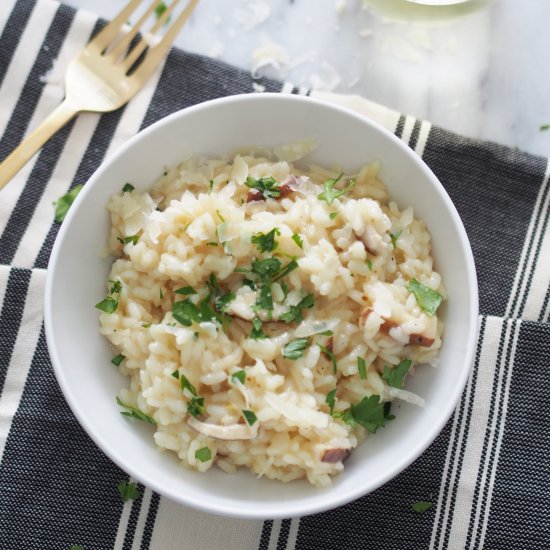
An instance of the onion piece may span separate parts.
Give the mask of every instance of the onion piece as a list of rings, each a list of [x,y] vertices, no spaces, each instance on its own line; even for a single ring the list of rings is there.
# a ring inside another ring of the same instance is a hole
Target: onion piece
[[[425,403],[424,399],[417,395],[409,391],[392,387],[388,387],[388,395],[393,398],[402,400],[414,405],[421,407],[425,407]]]
[[[259,422],[255,422],[253,426],[250,426],[246,424],[236,424],[225,426],[202,422],[193,417],[190,417],[187,422],[191,428],[200,433],[214,439],[225,440],[247,440],[257,437],[258,433]]]
[[[284,417],[298,427],[305,425],[321,429],[327,428],[329,423],[329,419],[328,415],[308,408],[299,406],[293,403],[281,396],[267,391],[264,397],[265,401],[274,409]]]
[[[294,332],[294,336],[297,338],[306,337],[328,331],[333,331],[340,323],[340,319],[329,319],[321,321],[308,321],[307,319],[298,326]]]

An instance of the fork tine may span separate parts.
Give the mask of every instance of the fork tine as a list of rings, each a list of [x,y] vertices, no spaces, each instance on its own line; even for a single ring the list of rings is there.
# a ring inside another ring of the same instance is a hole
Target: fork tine
[[[136,36],[140,29],[149,18],[155,10],[156,6],[158,5],[158,1],[154,0],[146,11],[142,15],[137,22],[131,29],[107,54],[109,56],[115,61],[125,52],[130,45],[132,39]]]
[[[134,47],[122,63],[127,72],[133,65],[148,46],[147,42],[142,38]],[[149,33],[154,35],[168,19],[176,7],[180,0],[173,0],[171,4],[167,8],[161,15],[150,30]]]
[[[197,5],[200,0],[190,0],[187,5],[167,31],[160,42],[151,48],[143,63],[139,66],[133,76],[142,79],[147,78],[160,63],[171,47],[177,35]]]
[[[101,30],[92,40],[89,45],[90,46],[96,48],[101,52],[106,49],[118,34],[123,26],[128,20],[128,19],[137,8],[141,4],[142,0],[130,0],[128,3],[110,23]]]

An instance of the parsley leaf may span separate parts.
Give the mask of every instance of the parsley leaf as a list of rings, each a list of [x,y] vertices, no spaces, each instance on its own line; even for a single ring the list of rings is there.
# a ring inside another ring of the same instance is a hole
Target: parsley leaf
[[[251,426],[257,421],[257,417],[253,411],[249,410],[242,410],[242,413],[245,419],[249,426]]]
[[[131,184],[126,182],[122,189],[122,193],[131,192],[135,190],[135,187]]]
[[[278,182],[272,177],[263,177],[258,179],[248,176],[245,182],[246,186],[260,191],[265,199],[272,198],[276,198],[280,196],[281,192],[278,186]]]
[[[108,314],[112,314],[117,309],[118,305],[118,300],[111,297],[107,297],[95,305],[95,309],[96,308]]]
[[[274,257],[270,257],[262,260],[253,259],[251,266],[251,271],[256,274],[263,278],[269,278],[278,273],[281,267],[281,261]]]
[[[334,410],[335,402],[336,388],[332,390],[327,394],[325,401],[329,406],[330,410],[330,414],[332,417]]]
[[[61,197],[54,203],[56,207],[55,212],[55,222],[60,223],[64,220],[68,212],[70,207],[83,187],[83,184],[77,184],[64,195]]]
[[[252,243],[257,245],[258,250],[261,252],[272,252],[277,248],[278,244],[275,237],[280,235],[280,231],[278,228],[274,228],[266,234],[260,232],[252,236],[251,241]]]
[[[171,374],[177,379],[179,379],[182,392],[186,389],[187,389],[192,396],[197,397],[197,392],[195,388],[184,374],[180,374],[178,371],[175,371]]]
[[[257,299],[255,305],[257,309],[261,309],[265,310],[269,312],[273,311],[273,302],[272,297],[271,288],[269,284],[264,284],[261,288]]]
[[[550,130],[550,124],[542,124],[539,129],[541,130],[539,131],[546,131]]]
[[[300,235],[295,233],[295,234],[292,235],[292,239],[302,250],[303,248],[303,240]]]
[[[308,294],[296,305],[290,307],[289,311],[281,315],[280,318],[283,321],[288,324],[292,322],[296,322],[299,323],[303,321],[302,309],[305,308],[311,309],[314,305],[314,294]]]
[[[161,1],[156,5],[155,10],[155,14],[157,19],[159,19],[167,9],[167,8],[166,4],[162,1]]]
[[[234,383],[237,381],[242,382],[240,383],[244,384],[246,380],[246,374],[245,370],[239,370],[231,375],[231,379]]]
[[[225,312],[225,310],[231,301],[235,300],[236,296],[234,293],[227,293],[227,294],[216,297],[214,302],[215,304],[216,309],[221,312]]]
[[[371,260],[367,258],[366,261],[366,263],[368,267],[369,271],[372,271],[372,266],[373,268],[372,262]]]
[[[367,375],[366,374],[366,363],[364,358],[358,356],[357,358],[358,366],[358,370],[360,377],[360,379],[366,379]]]
[[[423,513],[427,511],[432,508],[433,504],[432,502],[428,501],[418,501],[412,504],[411,503],[411,508],[414,512],[419,513]]]
[[[394,249],[397,247],[397,241],[403,230],[401,228],[394,233],[389,232],[390,240],[391,238],[392,245]]]
[[[350,180],[348,185],[341,189],[334,189],[335,185],[342,179],[343,173],[336,177],[338,178],[326,180],[323,185],[324,185],[324,191],[318,195],[317,199],[323,200],[329,205],[331,205],[335,199],[343,195],[349,191],[355,186],[356,182],[353,178]]]
[[[354,420],[370,432],[375,433],[378,428],[384,426],[386,418],[384,403],[380,403],[380,395],[371,395],[373,396],[363,398],[358,404],[352,405],[350,410]]]
[[[212,180],[209,180],[209,189],[208,194],[211,194],[212,191],[214,186],[214,180],[210,179]]]
[[[352,411],[348,409],[348,410],[341,412],[335,412],[331,415],[335,418],[339,419],[346,424],[352,427],[353,428],[357,426],[357,422],[354,418],[351,412]]]
[[[116,280],[117,281],[108,281],[112,283],[112,285],[109,292],[111,295],[114,294],[120,294],[122,290],[122,285],[120,281]]]
[[[187,411],[191,416],[196,417],[200,416],[205,413],[204,398],[202,397],[192,397],[190,401],[188,402],[187,407]]]
[[[117,237],[118,240],[123,244],[127,244],[131,243],[135,245],[136,245],[139,239],[139,237],[138,235],[134,235],[132,236],[128,236],[121,239]]]
[[[155,420],[150,416],[146,414],[138,408],[132,406],[125,403],[117,396],[116,401],[119,406],[127,410],[121,411],[120,415],[126,416],[149,423],[149,424],[156,425]]]
[[[271,281],[275,282],[279,280],[287,275],[292,271],[298,268],[298,263],[293,258],[290,262],[277,273],[275,275]]]
[[[420,283],[420,282],[413,278],[409,283],[407,289],[414,294],[418,304],[428,315],[433,316],[436,312],[441,303],[443,298],[439,293]]]
[[[188,286],[174,290],[175,294],[186,295],[193,295],[198,293],[192,288],[193,287]]]
[[[125,356],[121,354],[119,354],[112,358],[111,363],[116,366],[119,367],[122,362],[125,358]]]
[[[333,220],[337,217],[338,213],[339,212],[331,212],[329,213],[329,217],[332,221]]]
[[[333,368],[333,372],[336,373],[337,371],[337,361],[335,356],[332,351],[325,346],[318,344],[318,345],[321,350],[330,360],[332,364]]]
[[[202,322],[202,318],[201,313],[198,307],[194,304],[188,300],[174,302],[172,308],[172,314],[174,318],[181,324],[188,327],[192,325],[193,322],[199,323]]]
[[[250,338],[255,340],[264,339],[268,336],[263,332],[262,327],[262,320],[257,317],[255,317],[252,321],[252,325],[253,327],[249,337]]]
[[[129,500],[133,500],[137,499],[141,497],[141,492],[137,488],[137,484],[133,482],[129,483],[122,479],[117,486],[118,490],[123,501],[125,502]]]
[[[402,389],[404,386],[404,380],[405,376],[412,365],[412,361],[410,359],[406,359],[402,361],[397,365],[390,369],[386,364],[383,370],[382,377],[390,386]]]
[[[208,447],[204,447],[195,451],[195,458],[201,462],[207,462],[211,460],[212,458],[211,451]]]
[[[286,358],[293,360],[295,360],[303,356],[305,350],[309,344],[309,337],[305,337],[294,340],[290,342],[284,346],[282,355]]]

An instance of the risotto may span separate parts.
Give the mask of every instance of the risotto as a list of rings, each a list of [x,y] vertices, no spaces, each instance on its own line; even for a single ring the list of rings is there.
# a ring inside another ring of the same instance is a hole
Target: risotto
[[[411,207],[402,210],[391,200],[373,162],[352,176],[316,166],[303,169],[264,150],[219,158],[194,157],[165,172],[148,193],[140,193],[129,183],[107,203],[112,223],[108,248],[115,258],[107,283],[107,297],[95,306],[100,310],[100,329],[116,350],[112,361],[129,380],[129,387],[120,391],[117,401],[123,414],[154,425],[154,440],[160,448],[174,452],[185,466],[204,472],[214,465],[231,474],[243,465],[258,475],[286,482],[304,477],[319,488],[331,484],[331,477],[343,470],[345,457],[366,437],[394,419],[390,404],[395,398],[423,406],[422,398],[404,389],[406,379],[419,364],[435,363],[444,326],[436,311],[446,296],[441,277],[433,268],[429,234],[424,223],[414,217]]]

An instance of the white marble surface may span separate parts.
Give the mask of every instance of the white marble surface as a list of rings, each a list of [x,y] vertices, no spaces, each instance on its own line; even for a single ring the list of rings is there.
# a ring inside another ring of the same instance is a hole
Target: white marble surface
[[[540,131],[540,125],[550,123],[550,2],[546,0],[496,0],[491,6],[461,18],[436,22],[399,22],[379,13],[362,0],[202,0],[176,43],[186,50],[212,56],[244,68],[251,69],[255,53],[271,41],[280,47],[274,49],[279,67],[265,66],[260,72],[300,85],[349,94],[357,94],[465,135],[492,140],[544,156],[550,155],[550,131]],[[87,8],[109,19],[127,0],[62,0],[70,5]]]

